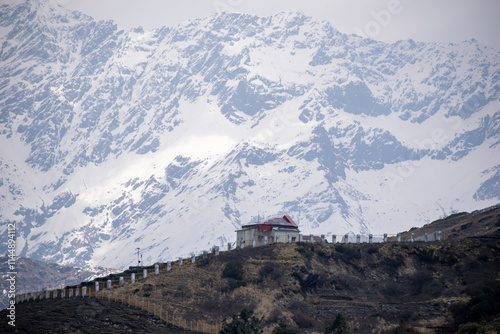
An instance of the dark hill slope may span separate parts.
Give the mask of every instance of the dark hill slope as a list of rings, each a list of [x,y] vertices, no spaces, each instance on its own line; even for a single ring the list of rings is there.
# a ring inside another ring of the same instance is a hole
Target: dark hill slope
[[[164,322],[150,316],[147,312],[118,303],[90,298],[70,298],[72,299],[46,300],[36,301],[18,305],[16,315],[16,329],[7,324],[6,310],[0,311],[0,333],[62,333],[85,334],[104,333],[108,334],[119,333],[165,333],[170,334],[182,333],[178,329],[167,326]]]
[[[432,233],[438,230],[443,231],[443,238],[448,239],[457,239],[469,237],[485,237],[500,238],[500,204],[480,210],[474,211],[470,213],[464,212],[453,214],[445,218],[437,220],[420,228],[412,228],[410,231],[402,233],[403,239],[409,239],[411,231],[416,235],[422,235],[425,233]]]

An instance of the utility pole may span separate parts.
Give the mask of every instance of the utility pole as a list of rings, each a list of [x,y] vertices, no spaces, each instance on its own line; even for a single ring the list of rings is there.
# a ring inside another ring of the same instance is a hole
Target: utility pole
[[[140,248],[137,248],[138,262],[138,266],[140,266],[141,260],[140,262],[139,255]]]

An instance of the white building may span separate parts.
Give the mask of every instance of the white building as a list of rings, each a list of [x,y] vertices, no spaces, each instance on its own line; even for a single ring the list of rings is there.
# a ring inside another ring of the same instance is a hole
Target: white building
[[[237,247],[241,247],[241,243],[247,246],[261,246],[270,243],[280,242],[284,243],[289,242],[295,242],[299,241],[299,235],[300,231],[294,221],[287,214],[281,218],[272,218],[264,222],[251,224],[247,225],[243,225],[241,229],[236,231],[237,233]]]

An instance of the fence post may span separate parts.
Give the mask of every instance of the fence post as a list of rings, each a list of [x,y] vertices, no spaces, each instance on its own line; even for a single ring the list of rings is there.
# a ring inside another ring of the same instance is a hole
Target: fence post
[[[386,243],[387,243],[388,239],[388,234],[386,233],[384,233],[383,238],[383,242]]]
[[[314,238],[312,234],[310,234],[310,240],[309,240],[312,244],[314,242]]]
[[[171,270],[171,261],[167,261],[167,272]]]
[[[214,247],[215,255],[216,256],[220,255],[219,254],[219,246],[216,246]]]
[[[415,238],[414,240],[414,233],[411,233],[410,241],[413,242],[414,242]]]
[[[424,233],[424,238],[425,242],[428,242],[428,234],[426,233]]]
[[[112,283],[113,282],[109,279],[108,281],[107,279],[107,288],[108,290],[111,289]]]
[[[401,235],[399,232],[397,235],[397,242],[401,242]]]
[[[268,245],[268,236],[264,236],[264,245]]]
[[[143,277],[144,279],[147,278],[147,269],[143,269]]]
[[[155,275],[159,275],[159,264],[155,264]]]
[[[183,263],[183,261],[182,257],[179,257],[179,262],[178,263],[179,267],[181,267]]]
[[[194,252],[191,256],[191,263],[195,263],[195,255]]]
[[[119,278],[119,285],[121,288],[124,284],[124,278],[125,277],[121,276]]]
[[[132,284],[135,283],[135,273],[131,273],[131,282]]]
[[[436,241],[437,239],[437,241],[441,241],[442,239],[442,231],[437,231]]]
[[[360,234],[357,234],[356,237],[356,243],[359,244],[361,243],[361,238]]]
[[[230,242],[228,242],[227,250],[230,251],[231,251],[231,247],[232,247]]]
[[[95,287],[96,295],[98,291],[99,293],[99,281],[96,281],[95,283]]]
[[[332,243],[335,244],[336,244],[336,236],[334,233],[332,236]]]
[[[371,234],[369,234],[369,244],[372,244],[373,242],[373,235]]]

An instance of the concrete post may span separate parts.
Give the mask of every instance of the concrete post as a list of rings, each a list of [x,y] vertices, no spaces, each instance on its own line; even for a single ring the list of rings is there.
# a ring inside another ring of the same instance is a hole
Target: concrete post
[[[148,275],[147,269],[143,269],[143,278],[147,278],[147,273]]]
[[[207,251],[203,251],[203,259],[206,259],[208,255],[208,252]]]
[[[436,241],[437,239],[437,241],[441,241],[442,239],[442,231],[437,231]]]
[[[167,261],[167,272],[171,270],[171,261]]]
[[[72,288],[68,290],[68,297],[72,297],[73,295],[73,289]]]
[[[131,273],[131,283],[135,283],[135,273]]]
[[[214,247],[215,255],[216,256],[220,255],[219,254],[219,246],[216,246]]]
[[[288,234],[288,243],[291,243],[291,236],[292,235]]]
[[[21,298],[20,296],[21,299],[21,302],[24,302],[24,294],[21,294]]]
[[[280,237],[278,236],[280,235],[276,236],[276,243],[279,243]]]
[[[256,241],[254,237],[252,240],[252,247],[255,248],[256,246]]]
[[[426,242],[430,241],[428,239],[428,234],[426,233],[425,232],[424,237],[425,242]]]
[[[268,245],[268,237],[266,236],[264,236],[264,245]]]
[[[125,277],[121,276],[119,278],[119,285],[121,288],[124,284],[124,278]]]
[[[98,292],[99,290],[99,283],[97,280],[95,283],[95,291]]]
[[[196,258],[195,260],[195,254],[192,254],[191,257],[191,263],[195,263]]]
[[[40,291],[39,298],[39,300],[42,300],[43,291]]]
[[[229,241],[227,248],[228,246],[228,251],[231,251],[231,247],[232,247],[231,243]]]
[[[336,235],[334,235],[336,234],[332,235],[332,243],[335,244],[336,244]]]
[[[159,264],[155,264],[155,275],[159,275]]]
[[[65,289],[61,289],[61,298],[65,298],[66,292],[65,294]]]
[[[53,290],[53,299],[56,299],[57,297],[57,289]]]
[[[110,288],[111,290],[112,282],[111,280],[107,280],[107,287],[108,291]]]
[[[383,242],[386,243],[387,243],[388,239],[388,234],[386,233],[384,233],[383,238]]]
[[[373,242],[373,235],[371,234],[369,234],[369,244],[372,244]]]
[[[314,242],[314,239],[312,234],[310,234],[310,239],[309,240],[311,243]]]
[[[397,242],[401,242],[401,235],[399,232],[397,235]]]
[[[321,236],[321,242],[324,243],[326,241],[325,236],[323,233]]]
[[[347,234],[345,234],[344,239],[344,243],[346,243],[346,245],[349,241],[348,237],[350,236]]]
[[[183,263],[183,260],[180,256],[179,259],[178,263],[179,267],[181,267]]]
[[[360,234],[357,234],[356,237],[356,243],[359,244],[361,243],[361,238]]]
[[[410,241],[413,242],[414,242],[415,238],[414,237],[414,233],[411,233]]]
[[[75,297],[78,297],[79,295],[80,290],[77,286],[77,288],[75,288]]]
[[[87,291],[87,287],[86,286],[82,286],[82,297],[86,297],[85,296],[87,292],[86,289]]]

